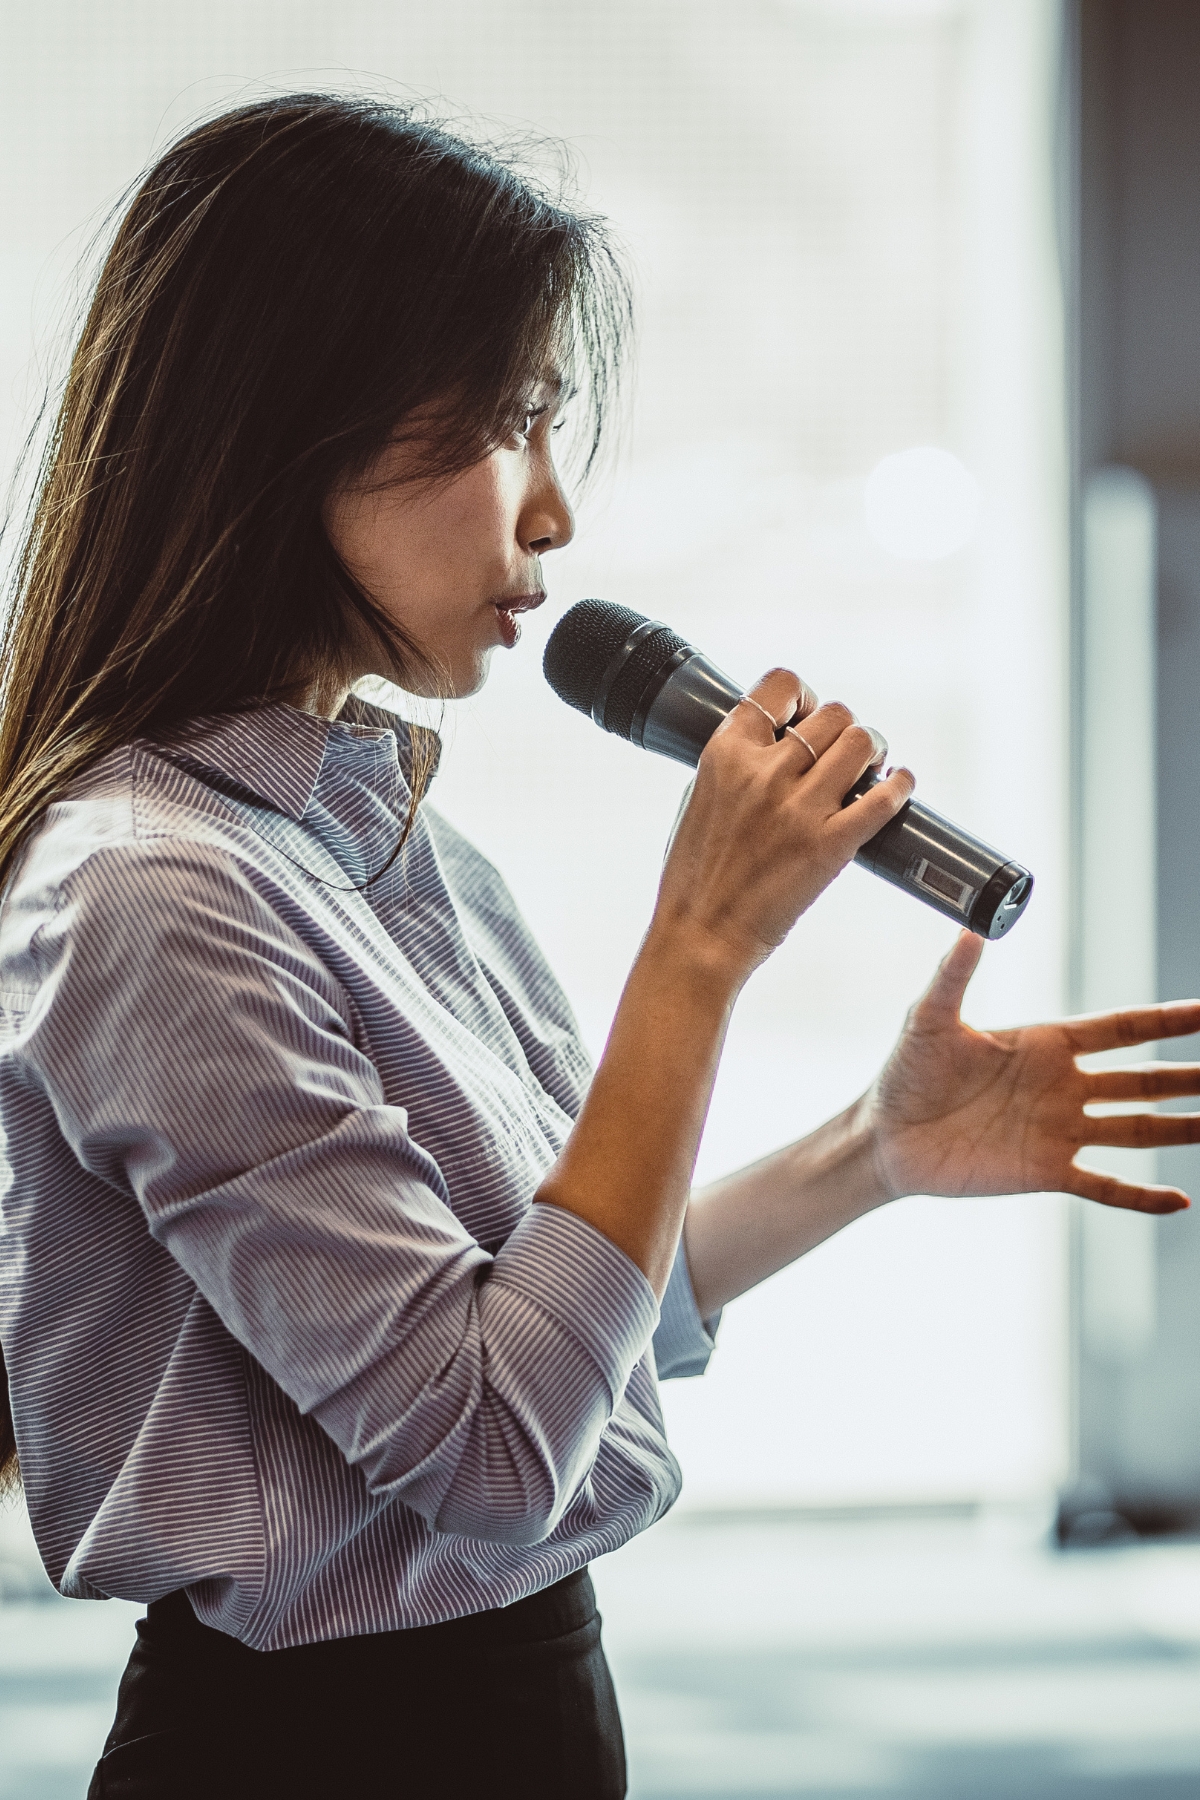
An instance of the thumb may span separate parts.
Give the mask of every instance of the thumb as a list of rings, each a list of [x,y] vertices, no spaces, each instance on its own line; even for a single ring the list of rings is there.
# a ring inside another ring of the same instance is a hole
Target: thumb
[[[957,1021],[967,986],[979,963],[984,947],[984,940],[974,933],[963,931],[950,951],[942,961],[927,990],[915,1009],[925,1023]]]

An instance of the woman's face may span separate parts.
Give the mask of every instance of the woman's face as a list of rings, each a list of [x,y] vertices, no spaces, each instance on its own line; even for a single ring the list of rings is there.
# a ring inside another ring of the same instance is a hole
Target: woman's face
[[[476,691],[484,682],[493,650],[516,645],[520,632],[518,616],[545,599],[540,557],[571,540],[574,519],[554,468],[550,447],[560,384],[549,380],[535,385],[522,426],[485,458],[448,482],[427,486],[419,482],[420,448],[412,443],[388,447],[354,485],[336,491],[322,512],[330,542],[356,581],[423,651],[450,695],[461,697]],[[423,677],[415,675],[405,684],[420,692],[429,691]],[[365,664],[354,674],[388,673]]]

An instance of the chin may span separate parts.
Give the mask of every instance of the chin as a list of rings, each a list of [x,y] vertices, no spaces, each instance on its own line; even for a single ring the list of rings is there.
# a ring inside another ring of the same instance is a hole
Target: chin
[[[479,691],[485,683],[489,674],[492,651],[490,647],[482,651],[470,651],[458,658],[445,656],[425,664],[423,669],[387,674],[383,678],[393,682],[405,691],[419,698],[442,701],[464,699]]]
[[[462,668],[456,667],[450,670],[450,691],[445,698],[464,699],[480,691],[488,679],[493,651],[490,647],[472,658]]]

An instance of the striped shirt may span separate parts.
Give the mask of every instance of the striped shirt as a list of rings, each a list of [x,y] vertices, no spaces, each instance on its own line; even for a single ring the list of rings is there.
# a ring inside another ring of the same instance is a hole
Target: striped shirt
[[[408,809],[409,731],[395,716],[353,700],[336,723],[282,705],[195,723],[168,743],[137,741],[104,758],[51,810],[23,856],[0,910],[0,1110],[8,1169],[0,1209],[0,1325],[30,1516],[46,1569],[65,1595],[149,1600],[185,1588],[200,1620],[262,1649],[430,1623],[519,1600],[622,1544],[671,1506],[681,1479],[664,1437],[656,1377],[701,1372],[713,1342],[696,1309],[681,1251],[661,1311],[643,1274],[615,1245],[573,1213],[531,1201],[575,1119],[591,1073],[569,1008],[496,870],[425,803],[403,854],[378,881]]]

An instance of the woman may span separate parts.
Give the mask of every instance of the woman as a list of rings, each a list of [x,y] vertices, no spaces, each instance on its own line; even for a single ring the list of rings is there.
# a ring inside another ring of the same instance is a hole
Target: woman
[[[899,770],[845,811],[839,801],[880,748],[840,705],[818,707],[791,673],[772,671],[706,749],[604,1057],[591,1076],[566,1003],[494,870],[424,803],[435,742],[349,694],[372,671],[421,694],[466,695],[543,595],[540,559],[573,530],[550,450],[564,381],[582,385],[594,453],[626,316],[625,290],[602,231],[444,133],[377,106],[304,95],[246,107],[192,133],[165,155],[135,196],[106,263],[69,378],[7,629],[0,764],[1,1110],[12,1177],[4,1195],[0,1321],[22,1477],[45,1566],[64,1594],[148,1601],[93,1795],[360,1793],[615,1796],[625,1791],[621,1734],[586,1566],[660,1517],[678,1493],[654,1378],[703,1368],[720,1306],[867,1210],[899,1194],[1061,1189],[1152,1212],[1187,1204],[1177,1190],[1130,1187],[1073,1166],[1080,1144],[1194,1141],[1192,1117],[1084,1118],[1084,1102],[1195,1092],[1194,1068],[1082,1076],[1076,1053],[1197,1029],[1200,1004],[983,1036],[957,1019],[979,944],[959,940],[870,1093],[810,1138],[690,1199],[691,1171],[729,1014],[745,978],[913,788]]]

